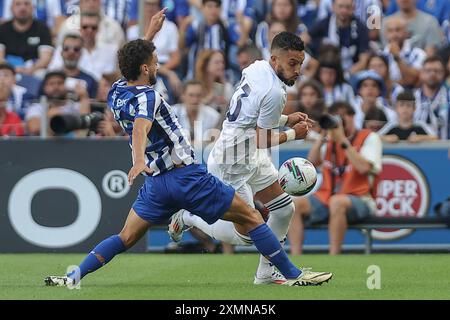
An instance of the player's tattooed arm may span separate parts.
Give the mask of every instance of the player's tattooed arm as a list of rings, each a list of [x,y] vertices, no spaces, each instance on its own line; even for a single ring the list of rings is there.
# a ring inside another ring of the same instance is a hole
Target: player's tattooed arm
[[[152,17],[144,38],[145,40],[152,41],[155,35],[161,30],[163,23],[165,19],[165,13],[167,10],[166,6]]]
[[[152,174],[153,172],[147,165],[145,162],[145,151],[147,144],[147,135],[150,130],[152,125],[152,121],[142,118],[137,118],[134,122],[133,130],[132,135],[132,148],[134,163],[128,174],[128,179],[129,185],[132,185],[134,180],[141,172],[145,172],[148,174]]]

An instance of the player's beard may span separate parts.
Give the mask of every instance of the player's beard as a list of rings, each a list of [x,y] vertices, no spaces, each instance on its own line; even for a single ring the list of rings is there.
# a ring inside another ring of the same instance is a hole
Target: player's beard
[[[149,77],[149,82],[151,86],[155,85],[157,81],[156,79],[156,75],[154,74],[150,74]]]
[[[277,69],[277,75],[280,80],[288,86],[292,87],[295,83],[297,78],[296,78],[293,80],[287,79],[284,75],[284,71],[281,67],[278,71]]]

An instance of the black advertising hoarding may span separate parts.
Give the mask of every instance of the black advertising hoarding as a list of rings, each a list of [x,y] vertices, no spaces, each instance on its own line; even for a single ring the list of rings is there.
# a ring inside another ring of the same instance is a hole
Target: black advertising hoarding
[[[131,206],[144,179],[140,176],[130,188],[127,183],[127,173],[131,165],[131,150],[126,140],[109,140],[87,139],[77,140],[56,139],[52,140],[0,140],[0,252],[88,252],[100,241],[113,234],[119,233],[125,221]],[[144,238],[136,244],[132,251],[145,251],[146,243]]]

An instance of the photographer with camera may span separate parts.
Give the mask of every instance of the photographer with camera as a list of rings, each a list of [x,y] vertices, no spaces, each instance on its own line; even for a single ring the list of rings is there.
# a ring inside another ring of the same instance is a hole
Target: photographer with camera
[[[39,135],[41,130],[41,120],[42,116],[46,116],[49,124],[54,116],[68,115],[72,115],[79,118],[80,116],[89,114],[90,110],[89,97],[85,87],[81,85],[76,85],[74,91],[69,91],[65,85],[66,75],[62,72],[50,72],[45,75],[41,88],[41,95],[47,98],[48,107],[40,103],[31,104],[27,110],[25,118],[27,130],[29,135]],[[49,128],[48,129],[48,135],[51,136],[55,135],[55,131]],[[81,132],[77,132],[76,135],[81,135]]]
[[[328,219],[330,245],[329,254],[340,254],[348,223],[359,222],[372,214],[376,211],[375,197],[377,176],[382,168],[382,144],[378,135],[366,129],[357,130],[354,121],[355,111],[347,102],[336,102],[329,109],[329,115],[322,116],[319,120],[319,124],[323,130],[321,139],[315,142],[309,153],[308,158],[316,167],[321,165],[322,183],[318,191],[308,197],[294,197],[295,213],[292,219],[289,232],[289,239],[292,254],[301,254],[304,235],[304,223],[312,223],[323,222]]]

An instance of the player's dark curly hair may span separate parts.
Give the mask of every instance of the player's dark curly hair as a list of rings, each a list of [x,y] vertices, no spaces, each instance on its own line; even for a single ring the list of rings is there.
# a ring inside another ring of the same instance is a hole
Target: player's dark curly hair
[[[153,42],[139,39],[128,42],[118,51],[118,56],[119,68],[124,78],[129,81],[134,81],[138,79],[141,73],[140,68],[141,65],[147,63],[148,60],[152,55],[155,49]]]
[[[299,51],[303,51],[305,48],[304,43],[300,37],[293,33],[287,31],[283,31],[276,35],[273,39],[271,47],[271,50],[277,49],[290,50]]]

